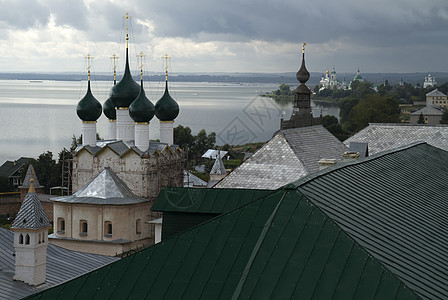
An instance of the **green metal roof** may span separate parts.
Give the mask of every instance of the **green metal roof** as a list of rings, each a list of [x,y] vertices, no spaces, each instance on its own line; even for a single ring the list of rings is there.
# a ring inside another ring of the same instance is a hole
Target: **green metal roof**
[[[368,298],[387,299],[418,299],[417,295],[377,260],[370,255],[316,206],[297,190],[282,189],[239,208],[140,252],[51,289],[35,294],[27,299],[250,299],[311,299],[364,299]]]
[[[322,171],[302,179],[289,187],[296,187],[354,238],[370,253],[401,278],[411,288],[424,298],[433,299],[448,299],[448,205],[447,201],[448,189],[448,152],[424,143],[415,143],[404,147],[375,155],[357,162]]]
[[[275,191],[267,190],[253,190],[233,189],[191,188],[165,187],[160,192],[151,210],[153,211],[166,212],[200,213],[209,213],[220,214],[229,211],[272,193]]]

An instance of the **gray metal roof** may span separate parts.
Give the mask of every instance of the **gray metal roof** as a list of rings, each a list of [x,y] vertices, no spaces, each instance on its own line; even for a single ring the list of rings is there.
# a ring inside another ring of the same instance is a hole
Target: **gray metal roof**
[[[95,155],[103,149],[108,148],[110,149],[118,155],[121,156],[125,154],[131,150],[135,152],[141,156],[149,156],[153,155],[155,151],[162,152],[167,146],[174,152],[179,148],[178,145],[169,145],[165,143],[150,141],[148,149],[146,151],[142,151],[135,146],[134,141],[110,140],[99,140],[95,147],[89,146],[78,146],[75,151],[77,153],[83,149],[85,149],[94,155]]]
[[[28,167],[25,177],[21,186],[19,187],[22,188],[30,188],[31,179],[32,177],[34,181],[33,184],[35,188],[42,188],[44,187],[40,185],[37,177],[35,173],[34,168],[32,164],[31,163]]]
[[[308,173],[312,173],[319,170],[318,161],[321,159],[333,159],[342,160],[342,156],[344,152],[348,151],[347,147],[321,125],[316,125],[307,127],[282,130],[281,132],[285,137],[286,140],[296,155],[298,159],[300,159],[304,165]]]
[[[318,161],[323,158],[329,158],[341,160],[344,152],[349,149],[321,125],[314,126],[304,127],[288,129],[279,131],[271,140],[216,185],[215,188],[239,188],[262,189],[275,189],[318,170]]]
[[[47,252],[47,273],[45,283],[36,287],[27,284],[23,282],[13,280],[15,269],[15,262],[13,242],[14,233],[4,228],[0,228],[0,299],[20,299],[26,296],[48,288],[74,278],[103,266],[119,259],[120,258],[71,251],[51,244],[48,245]]]
[[[446,96],[445,94],[441,92],[437,89],[434,90],[426,94],[426,96]]]
[[[60,202],[75,203],[96,204],[105,205],[103,204],[116,205],[123,205],[141,203],[150,201],[147,199],[135,196],[122,180],[109,168],[105,168],[104,170],[74,194],[69,196],[64,196],[52,198],[53,201]]]
[[[428,299],[448,299],[448,184],[448,153],[425,143],[418,143],[385,152],[348,164],[343,163],[308,176],[291,185],[295,187],[322,209],[371,254],[380,261],[422,297]]]
[[[417,124],[414,125],[406,124],[371,123],[370,125],[343,142],[347,146],[352,142],[368,143],[369,155],[388,150],[404,146],[415,142],[422,141],[426,142],[431,145],[439,148],[448,151],[448,125],[439,125]]]
[[[213,175],[222,175],[226,174],[226,170],[223,162],[221,157],[218,151],[218,153],[216,156],[215,162],[214,163],[211,169],[210,174]]]
[[[186,170],[184,170],[184,187],[201,186],[205,187],[207,186],[207,182],[206,182],[193,174],[190,172]]]
[[[239,188],[262,189],[275,189],[300,178],[308,174],[306,169],[301,161],[297,157],[287,142],[284,136],[280,133],[273,137],[273,138],[238,167],[230,173],[214,186],[216,188]]]
[[[52,227],[46,215],[39,199],[36,193],[32,192],[27,194],[12,225],[11,229],[39,229],[48,227]]]
[[[218,155],[222,158],[221,159],[229,152],[227,151],[218,150],[212,149],[208,149],[202,156],[202,158],[215,159]]]
[[[443,108],[441,107],[433,106],[429,105],[431,106],[426,106],[410,114],[413,115],[420,115],[421,113],[424,115],[435,115],[439,116],[443,115]]]

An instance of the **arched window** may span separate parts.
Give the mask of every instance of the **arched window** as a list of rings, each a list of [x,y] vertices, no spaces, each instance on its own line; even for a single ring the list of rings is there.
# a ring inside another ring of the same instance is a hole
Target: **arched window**
[[[112,235],[112,225],[111,221],[105,221],[104,226],[104,232],[106,237],[111,237]]]
[[[57,229],[58,227],[57,233],[60,234],[64,234],[65,232],[65,219],[63,218],[58,218],[57,221]]]
[[[45,230],[42,234],[42,243],[46,242],[45,241]]]
[[[19,237],[19,244],[23,244],[23,234],[20,234]]]
[[[25,240],[25,244],[28,245],[30,244],[30,236],[27,234],[26,233]]]
[[[41,233],[39,233],[38,236],[38,244],[42,243],[41,242]]]
[[[80,235],[87,235],[88,231],[88,225],[86,220],[80,220]]]
[[[137,219],[136,222],[136,234],[141,234],[141,219]]]

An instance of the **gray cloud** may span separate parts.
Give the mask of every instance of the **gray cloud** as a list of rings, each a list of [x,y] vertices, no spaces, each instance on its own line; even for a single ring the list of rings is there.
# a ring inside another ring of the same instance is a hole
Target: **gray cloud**
[[[40,25],[45,25],[48,21],[50,17],[50,12],[47,6],[43,5],[39,1],[35,0],[18,0],[14,1],[0,0],[0,20],[7,24],[8,27],[23,29]]]

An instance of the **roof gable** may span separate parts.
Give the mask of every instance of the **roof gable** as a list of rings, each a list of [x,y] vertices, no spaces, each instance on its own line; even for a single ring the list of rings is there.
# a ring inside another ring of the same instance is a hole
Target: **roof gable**
[[[319,170],[318,161],[321,159],[334,159],[341,160],[344,152],[348,151],[348,148],[332,134],[321,125],[315,125],[306,127],[282,130],[281,132],[297,157],[304,165],[308,173],[312,173]]]
[[[263,189],[275,189],[295,180],[308,174],[306,169],[301,161],[299,160],[282,134],[275,135],[275,136],[238,167],[221,180],[214,188],[240,188]]]
[[[130,296],[140,299],[182,298],[186,299],[275,298],[352,298],[361,298],[374,295],[379,298],[412,299],[418,298],[410,289],[364,250],[317,207],[310,202],[298,190],[280,190],[274,193],[221,216],[140,252],[49,290],[34,295],[29,299],[63,299],[67,293],[81,299],[108,298],[126,299]]]

